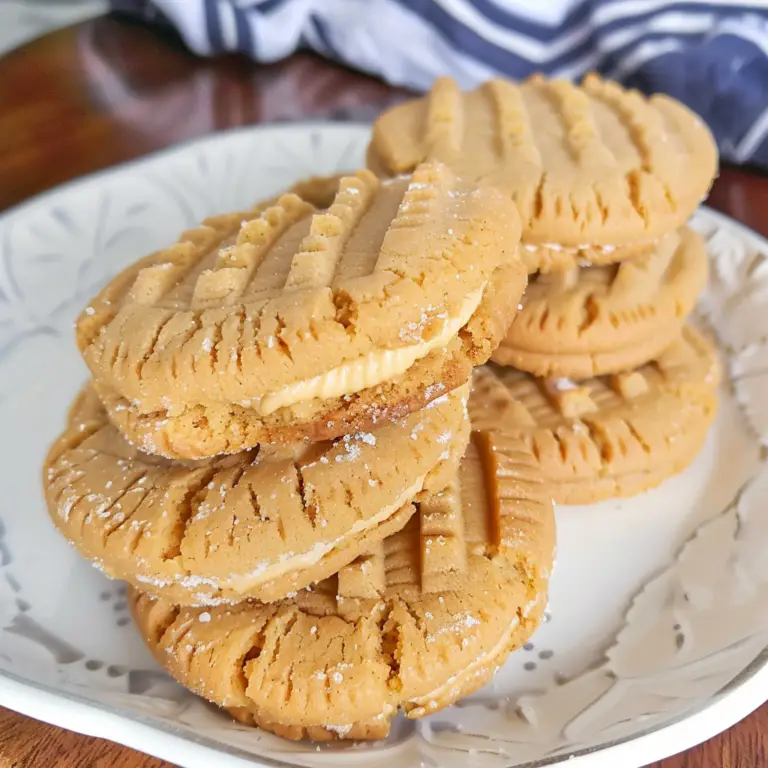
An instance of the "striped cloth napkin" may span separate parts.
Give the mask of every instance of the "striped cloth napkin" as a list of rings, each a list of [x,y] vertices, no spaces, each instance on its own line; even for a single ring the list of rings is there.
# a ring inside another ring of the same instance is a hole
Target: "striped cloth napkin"
[[[578,78],[590,69],[646,92],[665,92],[687,104],[705,119],[716,136],[723,156],[734,162],[768,166],[768,1],[646,0],[494,0],[111,0],[112,8],[176,27],[189,47],[202,56],[237,50],[261,62],[272,62],[306,48],[394,83],[425,91],[438,75],[452,74],[465,88],[498,74],[520,79],[536,71],[559,77]]]

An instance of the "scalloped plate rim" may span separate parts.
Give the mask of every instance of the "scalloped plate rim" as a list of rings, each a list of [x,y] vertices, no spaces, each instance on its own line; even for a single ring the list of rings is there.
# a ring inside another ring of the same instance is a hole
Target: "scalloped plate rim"
[[[186,768],[210,768],[209,758],[216,757],[221,768],[244,768],[248,766],[263,766],[273,768],[295,768],[296,763],[288,763],[262,756],[256,760],[253,755],[234,747],[221,744],[210,738],[188,733],[145,716],[122,710],[105,703],[96,703],[67,691],[58,691],[0,669],[0,678],[10,684],[7,689],[0,689],[0,705],[33,718],[86,735],[106,739]],[[540,768],[564,764],[586,768],[614,768],[617,757],[631,760],[624,763],[624,768],[638,768],[686,750],[711,738],[731,727],[757,709],[766,701],[764,692],[768,684],[768,646],[725,688],[698,710],[683,713],[671,721],[621,739],[564,755],[515,765],[510,768]],[[136,729],[116,735],[115,726],[124,725],[127,719]],[[61,708],[61,699],[76,708]],[[24,700],[12,699],[15,690]],[[89,722],[95,722],[94,727],[85,727]],[[42,704],[44,711],[34,710]]]

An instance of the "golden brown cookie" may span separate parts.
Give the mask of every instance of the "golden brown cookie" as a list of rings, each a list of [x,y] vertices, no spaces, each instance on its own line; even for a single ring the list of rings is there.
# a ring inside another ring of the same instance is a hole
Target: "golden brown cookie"
[[[435,350],[413,364],[405,373],[379,385],[361,391],[351,398],[347,396],[313,401],[289,408],[282,408],[263,418],[241,405],[199,405],[171,413],[166,410],[144,413],[106,387],[95,385],[111,419],[130,440],[147,452],[172,458],[179,456],[195,458],[234,452],[242,446],[265,442],[286,442],[302,440],[328,440],[347,433],[375,429],[378,424],[402,417],[425,406],[437,397],[467,382],[474,366],[485,362],[505,335],[518,307],[508,303],[509,289],[516,295],[523,290],[525,278],[518,264],[498,268],[485,292],[483,302],[457,337],[444,348]]]
[[[144,454],[127,443],[111,423],[91,388],[87,389],[74,406],[67,429],[51,449],[44,470],[45,492],[51,519],[83,556],[100,565],[108,575],[126,580],[146,591],[182,604],[209,605],[252,597],[273,601],[331,574],[403,526],[414,511],[413,501],[447,486],[465,449],[469,432],[466,410],[467,384],[402,420],[382,425],[372,432],[351,434],[334,442],[302,443],[287,446],[263,445],[249,452],[196,462],[174,462]]]
[[[590,74],[581,85],[535,76],[520,84],[494,79],[465,94],[448,78],[438,79],[428,95],[388,109],[375,123],[368,153],[368,166],[382,177],[406,173],[425,160],[438,160],[450,166],[461,176],[499,186],[517,203],[523,224],[523,243],[535,246],[546,244],[585,251],[613,249],[603,255],[620,258],[624,247],[639,245],[682,226],[709,189],[717,169],[717,150],[711,133],[697,116],[673,98],[659,94],[647,97]],[[585,259],[595,261],[594,256],[586,252]]]
[[[523,644],[538,625],[545,607],[554,545],[554,516],[548,486],[542,482],[537,464],[520,440],[488,432],[474,432],[460,469],[444,492],[420,503],[418,512],[403,529],[329,579],[282,602],[267,605],[255,602],[207,610],[187,609],[131,591],[129,598],[140,631],[158,660],[179,682],[242,719],[292,739],[381,738],[388,732],[390,719],[402,708],[411,719],[432,713],[485,684],[510,651]]]
[[[277,205],[233,225],[232,217],[217,217],[206,226],[184,234],[179,244],[144,259],[115,278],[78,318],[77,336],[80,349],[118,426],[146,449],[171,457],[198,458],[242,450],[264,441],[331,438],[397,413],[415,409],[469,378],[471,366],[486,360],[513,318],[526,280],[525,269],[516,254],[519,229],[515,206],[499,191],[467,184],[442,165],[423,165],[412,176],[382,183],[366,170],[342,180],[333,205],[321,214],[294,194],[283,196]]]
[[[565,377],[577,380],[634,369],[655,357],[677,337],[707,280],[708,259],[703,238],[690,229],[685,228],[663,237],[650,255],[608,266],[577,267],[569,271],[537,275],[532,278],[522,300],[522,306],[505,339],[492,356],[494,362],[515,367],[541,377]]]
[[[552,482],[554,501],[563,504],[585,504],[611,497],[632,495],[650,488],[685,468],[697,454],[716,413],[720,368],[714,346],[690,326],[685,326],[680,337],[648,364],[631,372],[589,379],[577,384],[568,379],[537,379],[521,371],[492,364],[476,369],[469,408],[473,427],[498,429],[505,435],[523,439],[538,460],[544,476]]]

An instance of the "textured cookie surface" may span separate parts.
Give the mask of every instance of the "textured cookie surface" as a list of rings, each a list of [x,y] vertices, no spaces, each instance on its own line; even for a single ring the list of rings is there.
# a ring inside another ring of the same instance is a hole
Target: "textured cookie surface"
[[[296,406],[283,408],[265,416],[241,404],[211,404],[145,413],[104,385],[96,383],[96,388],[113,422],[129,440],[147,452],[171,458],[200,458],[235,452],[262,442],[288,442],[308,439],[313,441],[331,439],[350,432],[367,431],[388,420],[397,419],[423,407],[435,398],[467,382],[473,367],[486,361],[505,335],[515,315],[526,278],[518,263],[498,267],[484,292],[483,302],[457,336],[441,349],[436,349],[415,363],[403,374],[350,396],[313,400]]]
[[[279,204],[280,198],[287,194],[294,195],[317,209],[325,209],[331,206],[338,192],[341,181],[347,174],[342,173],[328,176],[312,176],[301,179],[280,193],[271,198],[266,199],[245,210],[209,217],[203,221],[203,225],[218,229],[229,229],[233,230],[244,221],[255,217],[268,208]]]
[[[708,260],[702,238],[691,230],[684,228],[662,238],[654,251],[648,255],[610,266],[577,267],[569,271],[537,275],[531,278],[519,311],[504,340],[493,356],[493,360],[544,377],[568,377],[579,380],[593,376],[631,370],[655,357],[679,335],[685,319],[693,309],[707,278]]]
[[[487,432],[474,432],[460,469],[443,492],[424,501],[406,526],[326,581],[281,602],[269,604],[250,603],[204,610],[179,608],[132,591],[130,597],[135,619],[148,645],[171,674],[196,693],[230,710],[236,716],[290,738],[376,738],[386,735],[390,718],[402,707],[411,718],[429,714],[483,685],[511,650],[524,643],[539,622],[544,609],[554,543],[553,505],[535,461],[518,440]]]
[[[512,368],[490,364],[476,370],[469,409],[473,425],[499,429],[503,434],[522,438],[538,460],[544,476],[553,482],[554,501],[565,504],[584,504],[611,497],[633,495],[654,486],[683,469],[697,455],[716,412],[720,368],[713,345],[690,326],[684,327],[680,338],[670,345],[649,364],[630,372],[594,378],[576,384],[568,379],[538,379]]]
[[[217,413],[248,411],[251,420],[270,419],[268,427],[294,421],[303,408],[317,414],[340,409],[340,401],[405,375],[415,363],[461,339],[474,315],[496,314],[484,305],[492,296],[503,291],[506,306],[516,307],[525,279],[523,264],[516,257],[519,223],[515,208],[501,192],[460,181],[445,165],[421,165],[412,176],[381,183],[367,170],[341,180],[332,206],[320,213],[297,195],[285,195],[274,205],[233,223],[232,216],[215,217],[204,227],[185,233],[176,245],[142,260],[113,280],[77,320],[78,345],[100,389],[124,400],[135,414],[159,419],[182,415],[201,406]],[[420,399],[392,387],[379,392],[420,406],[429,387],[445,381],[421,381]],[[482,337],[469,345],[474,355],[490,354],[489,340]],[[250,444],[230,445],[231,452],[270,438],[252,430]],[[179,457],[203,457],[180,446]],[[442,367],[431,365],[427,369],[438,376]],[[480,322],[474,331],[481,334],[486,323]]]
[[[326,209],[332,205],[337,194],[342,180],[347,174],[337,174],[329,176],[313,176],[302,179],[291,186],[286,192],[294,194],[318,209]],[[264,209],[279,202],[280,195],[264,204],[260,204],[260,208]]]
[[[523,225],[523,241],[531,244],[554,243],[567,247],[618,246],[653,239],[684,224],[712,183],[717,167],[717,150],[710,132],[697,116],[675,100],[663,95],[645,96],[590,74],[579,87],[565,81],[534,77],[519,85],[501,80],[491,80],[474,91],[462,93],[451,79],[440,78],[427,96],[391,108],[376,121],[368,154],[368,166],[381,175],[405,173],[427,158],[445,162],[465,177],[490,183],[506,191],[518,205]]]
[[[55,524],[85,557],[99,564],[108,574],[183,604],[205,605],[242,600],[248,596],[272,601],[333,573],[406,523],[414,509],[412,502],[428,492],[439,491],[447,485],[465,449],[469,431],[466,409],[466,385],[430,403],[426,409],[367,433],[350,434],[334,442],[301,443],[288,446],[265,445],[251,451],[201,462],[173,462],[144,454],[127,443],[110,423],[92,388],[86,390],[73,408],[68,428],[51,449],[43,474],[48,509]]]

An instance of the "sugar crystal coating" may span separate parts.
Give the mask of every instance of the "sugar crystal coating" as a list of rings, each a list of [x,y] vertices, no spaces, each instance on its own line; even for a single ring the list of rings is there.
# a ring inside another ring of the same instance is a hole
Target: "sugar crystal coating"
[[[451,393],[436,407],[409,415],[401,423],[384,424],[373,433],[354,433],[333,441],[265,445],[251,451],[197,462],[175,462],[145,454],[126,442],[111,424],[91,388],[85,391],[74,408],[69,426],[51,449],[43,476],[51,519],[85,557],[101,562],[107,574],[130,581],[144,590],[184,604],[210,605],[253,597],[277,599],[335,571],[406,523],[413,511],[412,502],[431,490],[439,490],[463,453],[468,436],[466,386]],[[418,425],[422,439],[415,443],[409,436]]]
[[[424,501],[405,527],[316,587],[274,604],[251,603],[209,609],[211,621],[199,622],[200,609],[186,609],[133,592],[129,595],[135,618],[149,647],[170,673],[198,694],[226,708],[238,718],[290,738],[381,738],[398,708],[415,718],[431,713],[482,685],[510,651],[524,643],[542,618],[553,557],[555,520],[548,486],[543,482],[534,459],[523,445],[486,431],[475,431],[459,471],[454,473],[445,492]]]

